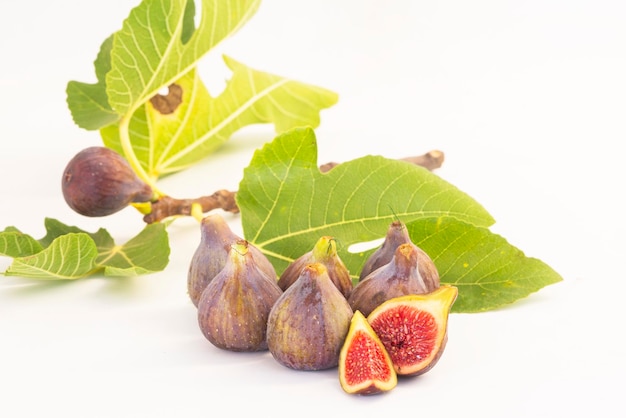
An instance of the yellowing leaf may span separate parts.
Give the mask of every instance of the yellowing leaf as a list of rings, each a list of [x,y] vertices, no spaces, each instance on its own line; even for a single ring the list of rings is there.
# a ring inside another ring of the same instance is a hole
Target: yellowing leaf
[[[196,163],[220,147],[236,131],[245,126],[258,123],[273,123],[278,132],[299,126],[317,127],[320,122],[319,111],[336,103],[337,95],[331,91],[311,85],[252,69],[230,58],[225,57],[226,63],[234,72],[224,91],[216,98],[212,98],[194,69],[169,86],[169,94],[151,99],[135,115],[131,121],[129,132],[132,146],[145,171],[154,178],[180,171]],[[117,126],[113,125],[101,130],[105,145],[123,153]]]

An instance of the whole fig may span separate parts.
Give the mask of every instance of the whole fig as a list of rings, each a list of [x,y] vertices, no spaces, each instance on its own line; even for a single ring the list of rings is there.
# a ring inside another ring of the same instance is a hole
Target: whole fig
[[[418,268],[419,258],[419,250],[413,243],[406,243],[398,246],[391,261],[387,264],[375,270],[357,284],[347,300],[354,311],[359,310],[366,316],[379,305],[390,298],[410,294],[422,294],[431,292],[439,287],[439,280],[434,280],[421,275]]]
[[[363,280],[370,273],[380,267],[390,262],[393,257],[398,246],[407,243],[412,243],[405,224],[398,220],[391,223],[388,229],[384,240],[381,246],[369,256],[362,268],[359,280]],[[418,269],[420,274],[428,280],[439,281],[439,274],[437,269],[431,258],[421,248],[417,247],[418,257]]]
[[[281,295],[282,291],[276,283],[276,279],[265,274],[255,260],[246,240],[240,240],[231,246],[225,266],[211,281],[203,291],[198,304],[198,322],[203,335],[216,347],[232,351],[261,351],[267,349],[266,334],[268,316],[273,305]]]
[[[306,265],[317,262],[322,263],[326,268],[331,280],[344,296],[346,299],[352,290],[353,286],[349,271],[339,256],[337,252],[336,240],[332,237],[328,236],[321,236],[312,249],[298,258],[288,265],[279,278],[278,284],[284,291],[297,280],[302,270]]]
[[[279,297],[269,314],[267,325],[267,342],[269,351],[280,364],[296,370],[321,370],[337,366],[341,349],[349,328],[353,312],[345,298],[332,282],[324,265],[320,263],[313,263],[305,266],[297,280]]]
[[[117,212],[135,202],[147,202],[153,199],[153,191],[149,185],[139,179],[126,160],[116,152],[106,147],[94,146],[85,149],[76,154],[69,162],[64,171],[62,179],[62,190],[65,201],[74,211],[85,216],[96,217],[106,216]]]
[[[197,307],[202,292],[208,284],[225,266],[231,246],[242,238],[232,231],[224,218],[217,213],[203,218],[200,224],[200,242],[192,257],[188,271],[187,282],[188,294],[193,304]],[[254,245],[248,242],[248,250],[252,255],[257,265],[269,276],[276,280],[277,276],[273,266],[262,252]]]

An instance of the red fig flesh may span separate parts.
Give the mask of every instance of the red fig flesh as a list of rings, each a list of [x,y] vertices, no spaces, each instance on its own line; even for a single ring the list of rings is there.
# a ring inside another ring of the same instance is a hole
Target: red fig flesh
[[[367,317],[369,323],[380,339],[389,354],[398,375],[420,375],[431,369],[437,362],[443,353],[447,340],[447,329],[449,312],[458,294],[458,289],[453,286],[443,285],[432,293],[417,295],[408,295],[390,299],[379,306]]]
[[[388,391],[394,388],[397,384],[397,375],[390,357],[382,343],[366,319],[360,311],[355,311],[351,321],[350,328],[340,354],[339,365],[339,373],[340,383],[345,392],[352,394],[372,395]]]

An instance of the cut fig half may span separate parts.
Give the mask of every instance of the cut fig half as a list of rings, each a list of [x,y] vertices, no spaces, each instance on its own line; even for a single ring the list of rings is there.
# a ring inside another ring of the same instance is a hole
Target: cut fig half
[[[367,319],[372,328],[380,339],[391,359],[397,375],[413,376],[422,374],[430,370],[437,362],[443,353],[447,340],[447,329],[449,312],[458,294],[458,289],[453,286],[443,285],[430,293],[418,295],[406,295],[390,299],[380,305],[371,312]]]
[[[339,364],[339,377],[341,386],[345,392],[352,394],[371,395],[389,391],[397,385],[397,376],[390,357],[382,343],[364,316],[360,311],[356,311],[353,315],[348,333],[340,353]]]

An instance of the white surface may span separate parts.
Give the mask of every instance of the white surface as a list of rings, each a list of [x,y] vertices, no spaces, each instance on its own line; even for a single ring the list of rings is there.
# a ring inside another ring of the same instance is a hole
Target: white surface
[[[366,398],[350,396],[342,392],[335,371],[297,372],[278,365],[269,354],[232,354],[212,347],[198,330],[195,311],[186,294],[186,269],[199,238],[197,225],[192,220],[176,222],[171,229],[172,261],[163,273],[122,280],[94,278],[68,283],[44,283],[0,276],[0,417],[155,417],[210,416],[223,411],[243,416],[290,416],[301,411],[313,416],[472,416],[494,417],[623,416],[623,378],[626,373],[623,300],[626,289],[623,264],[625,225],[623,143],[626,132],[626,3],[618,0],[542,1],[332,1],[298,2],[266,0],[255,17],[240,32],[216,49],[257,68],[331,88],[340,94],[339,104],[323,112],[318,135],[320,162],[343,161],[369,154],[401,157],[441,148],[447,157],[438,174],[479,200],[498,221],[493,230],[533,257],[541,258],[566,279],[507,308],[487,313],[451,315],[448,347],[437,367],[421,378],[402,382],[387,395]],[[65,205],[60,192],[60,174],[69,158],[82,148],[100,143],[97,133],[80,130],[72,122],[65,103],[65,87],[68,80],[95,81],[92,64],[102,40],[118,28],[137,1],[88,2],[67,0],[22,2],[3,0],[0,6],[0,136],[0,229],[11,224],[39,238],[46,215],[91,231],[106,226],[120,243],[144,226],[132,209],[104,219],[88,219],[75,214]],[[202,164],[161,183],[173,195],[190,197],[224,188],[235,189],[254,150],[274,135],[264,126],[241,130],[225,147]],[[207,56],[200,67],[214,89],[227,74],[217,54]],[[239,218],[228,216],[233,229],[239,230]],[[2,258],[0,270],[10,261]]]

